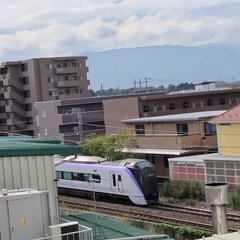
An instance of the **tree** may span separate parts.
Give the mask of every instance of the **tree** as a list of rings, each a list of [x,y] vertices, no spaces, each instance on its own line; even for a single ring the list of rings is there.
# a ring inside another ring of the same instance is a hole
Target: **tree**
[[[124,158],[130,157],[134,157],[135,154],[131,153],[131,149],[133,149],[137,147],[135,136],[132,135],[124,131],[122,131],[115,135],[100,135],[92,134],[86,137],[86,138],[83,143],[83,155],[96,156],[102,157],[112,161]],[[123,153],[123,149],[126,149],[126,153],[125,150]]]

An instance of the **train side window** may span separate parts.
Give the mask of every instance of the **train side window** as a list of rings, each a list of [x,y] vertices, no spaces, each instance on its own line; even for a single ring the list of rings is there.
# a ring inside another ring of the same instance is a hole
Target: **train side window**
[[[118,175],[118,181],[121,182],[122,180],[121,179],[121,175]]]
[[[63,179],[68,180],[72,180],[72,173],[70,172],[63,172]]]
[[[113,186],[116,186],[116,177],[114,173],[112,176],[113,184]]]
[[[88,173],[83,173],[83,180],[81,181],[85,181],[89,182],[90,176],[90,174]]]
[[[72,176],[72,180],[83,181],[83,173],[73,173]]]
[[[96,182],[96,183],[100,183],[101,182],[101,178],[100,175],[96,174],[92,174],[92,179],[97,181]]]
[[[62,179],[63,178],[62,175],[62,171],[56,171],[56,178],[58,179]]]

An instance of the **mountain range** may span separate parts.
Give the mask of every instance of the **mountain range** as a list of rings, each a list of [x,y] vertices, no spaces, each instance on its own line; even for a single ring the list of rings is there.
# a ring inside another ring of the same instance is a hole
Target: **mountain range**
[[[134,81],[136,81],[136,88],[140,85],[139,81],[145,86],[147,77],[147,82],[148,86],[157,86],[162,85],[167,86],[170,84],[178,84],[183,82],[198,83],[205,81],[226,81],[232,82],[240,79],[240,45],[228,44],[213,44],[196,47],[176,46],[154,46],[118,49],[101,52],[90,52],[84,53],[88,58],[87,64],[89,68],[89,72],[88,77],[90,81],[90,88],[95,90],[113,88],[129,88],[134,86]]]

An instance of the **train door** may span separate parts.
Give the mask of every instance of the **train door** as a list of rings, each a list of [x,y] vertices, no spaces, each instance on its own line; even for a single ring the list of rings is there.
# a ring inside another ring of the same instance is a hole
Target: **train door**
[[[123,191],[123,186],[122,177],[121,173],[117,172],[111,172],[111,187],[113,191],[114,192],[118,192],[122,193]]]

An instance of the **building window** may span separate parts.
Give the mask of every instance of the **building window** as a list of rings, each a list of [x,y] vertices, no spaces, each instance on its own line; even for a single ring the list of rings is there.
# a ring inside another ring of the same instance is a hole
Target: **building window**
[[[33,123],[33,118],[31,117],[26,117],[25,120],[27,125],[32,125]]]
[[[69,77],[68,76],[64,76],[64,81],[68,81],[69,79]]]
[[[54,68],[53,67],[53,65],[54,64],[51,63],[47,64],[47,68],[50,69]]]
[[[29,83],[29,78],[27,77],[22,77],[20,80],[20,82],[24,85],[30,84]]]
[[[76,67],[78,65],[74,62],[72,62],[71,65],[71,67]]]
[[[52,96],[52,91],[49,91],[49,96]]]
[[[24,90],[24,98],[30,98],[31,94],[30,96],[30,90]]]
[[[79,68],[83,67],[82,66],[82,63],[78,63]]]
[[[25,64],[21,64],[21,71],[23,72],[28,70],[28,66],[25,62]]]
[[[140,125],[135,125],[135,133],[138,134],[145,134],[145,128],[143,124],[138,124]]]
[[[225,99],[224,98],[220,98],[219,102],[221,104],[219,105],[224,105],[225,103]]]
[[[213,103],[212,99],[208,99],[207,102],[207,106],[212,106],[213,104]]]
[[[63,63],[63,67],[66,68],[67,67],[67,63]]]
[[[175,104],[174,103],[170,103],[169,106],[170,111],[171,110],[175,109]]]
[[[72,80],[77,80],[77,76],[72,76]]]
[[[215,135],[216,133],[216,125],[214,124],[210,124],[212,123],[205,122],[204,125],[204,131],[205,135]]]
[[[70,90],[68,89],[66,89],[65,92],[65,94],[70,94]]]
[[[83,81],[83,76],[79,76],[79,80],[82,81]]]
[[[46,127],[44,130],[44,135],[48,135],[48,129]]]
[[[76,94],[78,94],[78,89],[73,89],[73,93]]]
[[[188,108],[189,106],[188,107],[188,102],[183,102],[183,108]]]
[[[24,105],[25,111],[32,111],[32,107],[30,103]]]
[[[150,106],[149,105],[145,105],[144,107],[143,105],[143,112],[150,112]]]
[[[176,124],[177,128],[177,134],[186,135],[188,134],[188,125],[186,124]]]
[[[53,83],[54,82],[54,78],[53,77],[49,77],[48,80],[49,83]]]

